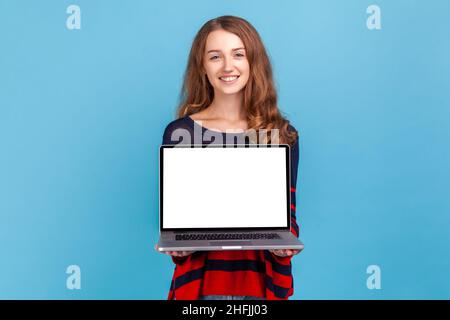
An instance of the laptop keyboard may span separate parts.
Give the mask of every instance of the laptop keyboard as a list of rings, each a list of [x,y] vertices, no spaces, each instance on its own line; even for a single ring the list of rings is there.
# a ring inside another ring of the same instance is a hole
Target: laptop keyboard
[[[274,239],[280,239],[280,236],[276,233],[217,233],[209,233],[207,234],[188,234],[176,235],[175,238],[177,240],[243,240],[241,239],[248,240]]]

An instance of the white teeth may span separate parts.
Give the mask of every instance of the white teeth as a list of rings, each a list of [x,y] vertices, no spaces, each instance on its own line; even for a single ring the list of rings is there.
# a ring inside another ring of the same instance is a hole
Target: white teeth
[[[220,77],[221,80],[228,81],[232,81],[238,78],[238,76],[233,76],[231,77]]]

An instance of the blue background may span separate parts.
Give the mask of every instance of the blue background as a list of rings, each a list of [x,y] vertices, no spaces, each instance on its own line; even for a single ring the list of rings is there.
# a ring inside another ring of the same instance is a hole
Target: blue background
[[[165,125],[174,118],[182,77],[193,37],[204,22],[217,16],[231,14],[248,19],[259,31],[273,62],[281,109],[300,132],[300,158],[297,199],[298,217],[306,250],[293,259],[296,299],[371,299],[450,298],[450,99],[448,91],[450,87],[450,1],[365,1],[361,0],[341,1],[143,1],[20,1],[0,0],[0,298],[55,299],[166,299],[174,266],[170,258],[152,250],[158,236],[157,152]],[[372,4],[380,5],[382,30],[370,30],[366,27],[367,7]],[[71,3],[81,7],[81,30],[66,29],[67,8]],[[81,268],[81,290],[68,290],[66,268],[73,263]],[[381,268],[381,290],[368,290],[366,268],[373,263]]]

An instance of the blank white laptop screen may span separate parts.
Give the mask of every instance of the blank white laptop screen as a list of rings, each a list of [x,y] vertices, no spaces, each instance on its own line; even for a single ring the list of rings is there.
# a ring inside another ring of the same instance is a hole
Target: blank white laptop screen
[[[286,228],[288,224],[288,203],[286,158],[287,154],[286,149],[282,147],[252,147],[248,148],[240,147],[172,147],[163,149],[163,181],[162,194],[163,216],[162,229],[230,228]]]

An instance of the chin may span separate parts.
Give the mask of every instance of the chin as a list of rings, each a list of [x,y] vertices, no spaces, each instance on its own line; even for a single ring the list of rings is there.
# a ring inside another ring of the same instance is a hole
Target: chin
[[[230,88],[218,88],[218,91],[222,93],[223,94],[230,95],[235,94],[243,90],[245,88],[238,86],[240,87]]]
[[[242,90],[220,90],[223,94],[227,95],[231,95],[239,93]]]

